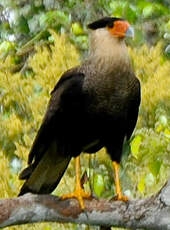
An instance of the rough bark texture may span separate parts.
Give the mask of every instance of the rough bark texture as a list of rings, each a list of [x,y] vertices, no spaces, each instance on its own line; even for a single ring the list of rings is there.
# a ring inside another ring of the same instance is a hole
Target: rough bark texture
[[[13,225],[17,225],[26,223],[45,222],[63,222],[82,223],[92,225],[98,225],[108,227],[110,226],[123,227],[134,229],[138,229],[142,228],[150,230],[170,230],[170,180],[157,195],[141,200],[132,200],[125,203],[118,201],[97,200],[93,198],[85,201],[86,210],[82,213],[78,201],[74,199],[62,200],[58,197],[50,195],[39,195],[27,194],[18,198],[6,199],[0,200],[0,228]]]

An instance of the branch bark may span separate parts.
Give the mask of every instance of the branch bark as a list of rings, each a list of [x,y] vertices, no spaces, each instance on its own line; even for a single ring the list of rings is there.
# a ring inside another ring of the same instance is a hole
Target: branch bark
[[[90,200],[85,200],[86,211],[82,212],[76,199],[72,199],[62,200],[58,197],[50,195],[39,195],[27,194],[18,198],[6,199],[0,199],[0,228],[13,225],[17,225],[26,223],[45,222],[63,222],[82,223],[92,225],[123,227],[134,229],[138,229],[142,228],[150,230],[170,230],[170,180],[156,195],[146,199],[140,200],[133,200],[126,202],[117,201],[99,200],[93,198]]]

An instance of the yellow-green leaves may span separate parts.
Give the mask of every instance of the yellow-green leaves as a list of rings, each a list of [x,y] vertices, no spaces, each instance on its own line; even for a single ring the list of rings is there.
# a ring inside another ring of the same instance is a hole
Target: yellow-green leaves
[[[156,159],[152,158],[154,159],[148,164],[148,166],[150,170],[150,171],[154,177],[158,177],[157,176],[159,173],[162,162],[163,161],[158,160],[160,159]]]
[[[142,48],[130,49],[131,58],[132,57],[136,75],[140,80],[142,88],[142,97],[138,127],[153,127],[157,121],[156,112],[157,108],[161,108],[163,111],[159,114],[161,123],[166,123],[166,118],[161,116],[167,115],[165,116],[170,115],[169,110],[170,112],[170,101],[169,97],[170,93],[170,76],[169,78],[170,62],[167,60],[162,58],[162,44],[158,43],[155,47],[149,48],[145,44]],[[166,115],[164,112],[169,113]]]
[[[161,115],[159,118],[160,123],[164,126],[168,125],[167,124],[167,117],[165,115]]]
[[[148,188],[154,186],[154,184],[156,181],[156,179],[152,173],[148,173],[146,174],[141,177],[139,182],[137,186],[138,191],[143,195],[147,194],[147,192]]]
[[[79,24],[81,23],[76,22],[74,23],[72,23],[71,29],[74,35],[83,35],[84,33],[84,31],[81,25]]]
[[[79,54],[73,45],[69,42],[65,36],[60,36],[52,31],[50,31],[53,37],[54,41],[50,46],[50,48],[45,47],[37,47],[35,55],[29,58],[29,69],[32,69],[31,73],[28,71],[28,76],[19,74],[21,73],[12,74],[10,70],[15,64],[11,56],[8,56],[5,61],[0,60],[0,134],[1,132],[0,141],[0,149],[3,153],[11,156],[15,154],[22,158],[22,157],[26,158],[41,121],[46,109],[46,106],[49,100],[51,91],[64,71],[78,64]],[[7,42],[6,43],[2,43],[0,49],[5,47],[8,51],[10,47],[11,43]],[[20,146],[26,147],[26,153],[19,151]]]
[[[95,193],[97,196],[98,197],[100,197],[102,194],[105,188],[104,177],[100,174],[95,174],[94,177],[93,186],[95,187],[93,188]]]
[[[140,193],[144,193],[145,187],[145,177],[142,177],[139,182],[137,187]]]
[[[130,145],[131,147],[131,151],[133,156],[137,159],[138,158],[140,146],[142,141],[142,137],[138,135],[138,136],[135,137],[132,141]]]
[[[1,43],[0,46],[0,54],[1,58],[6,55],[9,53],[7,52],[11,52],[9,51],[14,50],[14,44],[13,43],[8,41],[5,41]]]

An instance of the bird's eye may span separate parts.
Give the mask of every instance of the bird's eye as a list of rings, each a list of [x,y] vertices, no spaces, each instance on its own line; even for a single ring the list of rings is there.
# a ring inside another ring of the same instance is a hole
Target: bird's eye
[[[113,21],[111,22],[109,22],[108,25],[109,28],[113,28]]]

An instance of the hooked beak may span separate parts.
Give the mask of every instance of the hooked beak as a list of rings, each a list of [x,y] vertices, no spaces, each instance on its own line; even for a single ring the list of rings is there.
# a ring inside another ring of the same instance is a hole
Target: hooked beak
[[[134,31],[133,27],[129,26],[126,32],[125,36],[128,37],[134,38]]]

